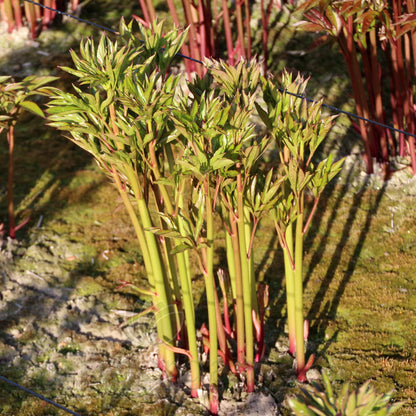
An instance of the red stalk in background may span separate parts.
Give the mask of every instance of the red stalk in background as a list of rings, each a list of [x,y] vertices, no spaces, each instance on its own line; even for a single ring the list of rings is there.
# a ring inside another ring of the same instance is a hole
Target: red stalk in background
[[[24,6],[25,14],[28,24],[32,40],[33,38],[34,40],[37,36],[37,14],[35,8],[39,8],[31,3],[25,2],[24,2]]]
[[[330,39],[337,42],[344,57],[350,76],[357,114],[362,117],[372,119],[384,124],[392,123],[397,129],[407,131],[412,134],[416,134],[415,98],[412,86],[416,81],[415,59],[416,53],[416,40],[415,36],[416,10],[414,1],[386,0],[377,3],[368,1],[354,0],[337,1],[331,0],[307,0],[297,10],[303,13],[304,20],[298,25],[306,31],[325,32],[314,44],[320,44]],[[378,126],[361,121],[352,124],[362,136],[365,150],[365,157],[368,173],[373,173],[373,159],[382,165],[385,179],[390,178],[390,160],[398,155],[408,158],[414,175],[416,174],[416,151],[414,138],[400,133],[394,135]],[[379,51],[383,51],[386,57],[388,70],[384,70],[378,57]],[[383,96],[390,95],[389,103],[383,101]],[[390,114],[386,115],[384,108],[390,108]],[[383,83],[384,78],[389,80],[389,86]]]
[[[12,239],[16,238],[14,204],[13,197],[14,168],[14,125],[10,125],[10,126],[7,132],[7,137],[9,148],[9,154],[8,177],[8,207],[9,229],[9,235]]]
[[[8,28],[8,32],[10,33],[15,29],[13,28],[18,27],[14,17],[13,8],[11,1],[12,0],[2,0],[0,4],[1,9],[0,10],[3,17],[2,20],[7,22]]]
[[[15,17],[14,21],[15,19],[16,28],[18,29],[23,26],[22,16],[22,12],[21,7],[19,0],[12,0],[12,4],[13,12]]]
[[[197,60],[202,60],[206,57],[220,58],[220,52],[226,52],[226,60],[233,65],[242,58],[251,59],[252,53],[251,14],[249,0],[240,0],[235,2],[234,6],[230,6],[227,0],[216,1],[203,0],[196,2],[189,0],[182,0],[182,10],[178,10],[178,5],[172,0],[166,0],[172,20],[176,27],[189,27],[188,41],[181,49],[182,54]],[[267,62],[267,42],[268,24],[274,1],[270,0],[266,11],[262,12],[263,35],[263,53],[266,57]],[[154,18],[149,11],[150,0],[139,0],[145,22],[147,26]],[[186,69],[189,76],[195,71],[201,77],[204,72],[204,68],[192,61],[185,60]],[[221,48],[219,34],[222,25],[226,49]],[[183,20],[178,16],[184,16]]]
[[[269,32],[268,30],[270,17],[272,12],[273,0],[270,0],[266,8],[264,0],[261,0],[261,10],[262,30],[262,36],[263,58],[263,64],[264,72],[266,73],[268,69],[268,38]]]
[[[31,39],[35,39],[39,35],[41,31],[48,28],[53,21],[56,15],[54,11],[49,9],[40,7],[26,1],[23,1],[23,7],[19,0],[0,0],[0,18],[7,23],[9,33],[25,25],[29,27]],[[57,2],[56,0],[38,0],[39,3],[50,8],[62,11],[67,12],[66,2],[61,1]],[[78,8],[79,0],[71,0],[71,9],[74,13]]]

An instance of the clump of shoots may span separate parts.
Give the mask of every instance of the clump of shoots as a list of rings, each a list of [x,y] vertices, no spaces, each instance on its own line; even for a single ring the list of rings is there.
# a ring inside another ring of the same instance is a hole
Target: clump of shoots
[[[176,31],[163,33],[163,25],[155,23],[149,29],[139,24],[140,40],[133,35],[133,24],[127,25],[122,21],[120,27],[120,44],[102,36],[97,46],[91,39],[82,42],[79,55],[72,51],[75,69],[63,68],[80,79],[79,83],[90,87],[85,91],[75,86],[75,94],[53,89],[48,111],[50,124],[66,132],[68,138],[91,154],[117,187],[134,227],[148,277],[148,288],[138,288],[128,282],[120,284],[152,298],[152,306],[143,312],[155,314],[159,343],[160,368],[167,379],[177,380],[177,354],[188,358],[191,372],[191,396],[198,397],[201,387],[201,366],[196,327],[196,314],[192,280],[199,274],[203,277],[207,302],[207,320],[200,329],[203,351],[209,355],[209,409],[212,414],[218,414],[220,397],[218,372],[220,360],[245,381],[247,393],[255,391],[255,363],[261,360],[265,353],[264,322],[269,296],[268,286],[256,281],[254,262],[255,236],[261,220],[267,215],[274,215],[279,238],[286,254],[290,336],[294,334],[299,380],[306,369],[303,350],[302,280],[302,240],[324,187],[340,168],[342,162],[333,163],[331,157],[315,166],[312,161],[313,154],[329,128],[332,119],[321,120],[320,104],[310,105],[290,99],[271,81],[261,76],[259,63],[243,60],[233,66],[224,62],[206,61],[206,74],[191,81],[169,72],[170,65],[183,44],[186,34]],[[277,168],[265,172],[262,168],[262,156],[275,141],[282,157]],[[214,255],[219,237],[225,238],[227,266],[215,264]],[[314,195],[316,202],[309,216],[304,216],[304,194],[307,189]],[[269,133],[259,136],[251,119],[257,110]],[[294,84],[287,74],[283,86],[304,85],[298,79]],[[257,103],[260,97],[266,102],[265,110]],[[190,255],[196,259],[197,267],[191,267]],[[291,284],[296,286],[296,297],[291,290]],[[296,233],[290,231],[295,223]]]
[[[393,392],[385,394],[378,394],[368,381],[361,386],[356,390],[352,390],[349,383],[344,384],[340,392],[335,395],[327,374],[322,372],[323,384],[312,382],[310,386],[305,387],[301,387],[302,395],[298,397],[291,397],[287,400],[294,415],[299,416],[347,415],[350,416],[384,416],[391,415],[402,406],[402,403],[392,403]]]
[[[257,104],[258,113],[269,130],[279,152],[281,176],[278,198],[273,213],[276,230],[284,255],[290,352],[296,356],[297,372],[299,381],[305,381],[305,373],[312,364],[313,356],[306,364],[304,342],[305,338],[303,308],[303,242],[322,193],[326,185],[341,169],[343,160],[335,162],[331,156],[316,165],[313,159],[316,151],[330,129],[334,116],[321,118],[321,102],[309,103],[301,97],[306,88],[307,81],[298,75],[295,80],[289,72],[284,72],[281,84],[272,79],[263,80],[262,86],[265,108]],[[305,204],[305,196],[308,192],[313,196],[313,204],[308,213]]]
[[[172,125],[168,119],[166,109],[173,100],[178,78],[173,76],[166,78],[166,72],[171,62],[179,50],[186,34],[179,34],[171,32],[162,37],[163,25],[154,25],[151,30],[140,27],[143,43],[132,35],[132,25],[126,26],[123,21],[120,26],[121,45],[103,36],[97,47],[91,39],[81,43],[80,56],[72,52],[75,69],[63,68],[68,72],[78,77],[80,84],[90,85],[88,94],[75,86],[75,95],[55,89],[48,110],[50,124],[69,133],[69,138],[90,153],[116,185],[133,224],[144,260],[153,302],[159,339],[160,365],[165,377],[175,380],[177,375],[174,350],[177,336],[181,329],[177,326],[180,321],[178,317],[184,304],[180,296],[177,270],[172,267],[176,257],[184,256],[182,252],[172,253],[174,248],[164,234],[166,228],[160,216],[152,216],[151,209],[173,215],[172,199],[162,178],[163,172],[168,177],[169,159],[172,154],[171,143],[167,140],[172,132]],[[193,395],[199,387],[199,368],[197,364],[192,366],[194,374]],[[196,340],[187,339],[193,360],[197,359]],[[191,339],[195,332],[193,328],[187,333]],[[176,241],[180,241],[180,233]]]

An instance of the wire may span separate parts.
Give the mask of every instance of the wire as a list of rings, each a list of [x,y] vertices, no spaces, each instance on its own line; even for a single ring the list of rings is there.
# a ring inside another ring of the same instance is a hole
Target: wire
[[[416,138],[416,135],[394,127],[389,125],[384,124],[374,120],[368,119],[364,117],[358,115],[338,108],[324,103],[322,103],[322,106],[331,110],[335,112],[341,113],[357,119],[362,120],[381,127],[412,137]],[[317,101],[313,99],[303,96],[298,95],[282,89],[280,91],[297,97],[302,98],[308,101],[308,102],[317,103]]]
[[[87,20],[81,18],[70,14],[66,12],[61,11],[31,0],[23,0],[25,1],[48,10],[53,11],[57,13],[71,18],[79,21],[96,27],[109,32],[116,34],[118,34],[118,32],[113,29],[103,26]]]
[[[68,409],[61,405],[27,388],[22,386],[15,382],[8,379],[7,378],[0,375],[0,380],[4,381],[5,382],[38,398],[62,410],[66,412],[75,416],[81,416],[81,415],[69,409]]]

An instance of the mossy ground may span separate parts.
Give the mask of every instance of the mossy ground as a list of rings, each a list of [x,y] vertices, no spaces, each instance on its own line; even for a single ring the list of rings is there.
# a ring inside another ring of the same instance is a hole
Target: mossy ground
[[[334,184],[321,201],[318,214],[307,236],[305,251],[305,314],[310,322],[309,352],[317,355],[316,368],[326,368],[335,384],[349,381],[358,385],[370,378],[380,393],[395,389],[395,398],[407,402],[400,414],[413,416],[416,403],[416,378],[413,374],[416,350],[415,333],[416,290],[413,271],[416,265],[415,184],[411,181],[405,186],[385,184],[378,189],[375,183],[365,183],[365,179],[353,184],[345,171],[342,177],[345,182]],[[19,234],[21,247],[14,260],[13,269],[42,275],[48,272],[44,265],[51,264],[61,269],[60,276],[54,268],[55,286],[73,288],[77,297],[97,296],[105,290],[107,309],[120,308],[119,298],[111,299],[119,280],[128,280],[145,285],[143,268],[132,228],[115,190],[87,156],[62,138],[51,137],[32,146],[23,143],[17,149],[16,160],[24,160],[31,146],[31,159],[39,160],[38,171],[16,178],[16,201],[25,201],[24,194],[34,193],[38,196],[19,215],[21,219],[30,213],[31,221]],[[268,357],[262,367],[263,384],[280,401],[291,391],[296,391],[290,359],[278,353],[274,346],[276,340],[286,343],[283,268],[281,254],[272,225],[265,223],[259,231],[256,243],[256,269],[259,277],[270,285],[271,297],[267,320]],[[38,373],[32,381],[32,387],[48,393],[51,382]],[[69,344],[56,351],[63,356],[76,353],[76,345]],[[32,329],[20,337],[19,344],[26,345],[36,337]],[[67,157],[54,150],[51,157],[42,159],[41,155],[60,146]],[[35,399],[27,399],[21,405],[25,408],[36,403]],[[61,367],[70,369],[71,363],[62,358]],[[46,169],[51,173],[46,186],[43,179]],[[24,376],[14,371],[17,380],[25,380]],[[49,357],[40,357],[39,362],[48,362]],[[96,405],[102,409],[109,408],[101,402]],[[19,172],[26,173],[23,165],[18,167]],[[2,350],[7,358],[7,342]],[[19,318],[15,323],[19,328]]]
[[[404,176],[403,184],[383,184],[352,169],[346,169],[341,178],[325,194],[306,240],[305,251],[305,313],[311,325],[308,352],[316,354],[316,368],[326,368],[336,386],[348,380],[357,386],[370,378],[379,392],[395,389],[395,399],[406,401],[399,415],[416,415],[416,378],[414,371],[416,358],[416,253],[416,184]],[[29,224],[19,232],[20,246],[15,250],[13,263],[0,264],[2,277],[11,271],[55,276],[50,283],[53,288],[73,290],[72,306],[80,299],[92,305],[99,298],[107,310],[141,308],[133,297],[114,293],[120,279],[145,284],[145,274],[130,222],[114,188],[86,154],[29,115],[20,123],[17,134],[15,197],[19,221],[30,215]],[[58,394],[60,387],[43,366],[56,362],[59,381],[72,376],[73,360],[85,339],[75,331],[63,338],[49,339],[50,345],[40,349],[35,326],[28,325],[31,310],[27,309],[24,316],[5,314],[0,325],[0,372],[47,395],[62,398],[77,409],[79,390]],[[286,344],[284,286],[282,258],[272,224],[264,224],[257,234],[256,269],[259,279],[270,284],[270,302],[267,319],[267,358],[261,366],[260,390],[270,392],[279,404],[287,394],[298,391],[291,367],[292,361],[275,346]],[[326,102],[351,109],[347,80],[342,61],[332,48],[322,52],[307,52],[309,36],[293,34],[290,17],[283,14],[276,17],[275,53],[271,68],[277,71],[287,64],[312,75],[309,91],[312,96],[327,95]],[[110,368],[84,398],[81,409],[90,414],[123,415],[136,396],[125,393],[133,384],[126,369],[118,378]],[[38,400],[2,386],[1,414],[40,415],[62,414]],[[347,154],[357,144],[357,137],[352,135],[349,121],[339,118],[324,150]],[[140,414],[154,410],[156,414],[174,414],[178,407],[172,404],[179,393],[170,393],[166,387],[165,394],[172,402],[160,402],[163,392],[152,395],[135,410]],[[116,355],[134,356],[125,346],[104,345],[93,332],[94,322],[86,321],[92,347],[105,356],[106,347]],[[1,222],[5,220],[5,189],[7,165],[0,162]],[[52,49],[49,58],[43,58],[35,69],[40,71],[68,61],[68,54],[61,55],[56,63]],[[9,368],[9,358],[28,355],[37,350],[35,363],[21,361],[22,367]],[[68,325],[76,324],[78,317],[68,310],[65,319]],[[3,139],[0,144],[0,158],[6,161],[7,147]],[[241,392],[236,390],[225,394],[238,399]],[[19,341],[7,343],[16,330]],[[224,384],[234,385],[225,376]],[[118,19],[109,16],[109,24]],[[281,413],[288,414],[284,406]]]

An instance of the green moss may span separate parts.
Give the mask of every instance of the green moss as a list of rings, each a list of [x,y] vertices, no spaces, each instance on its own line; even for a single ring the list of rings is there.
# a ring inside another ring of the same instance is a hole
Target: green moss
[[[78,281],[76,285],[76,294],[79,296],[83,296],[96,295],[106,289],[92,277],[84,277],[79,280]]]

